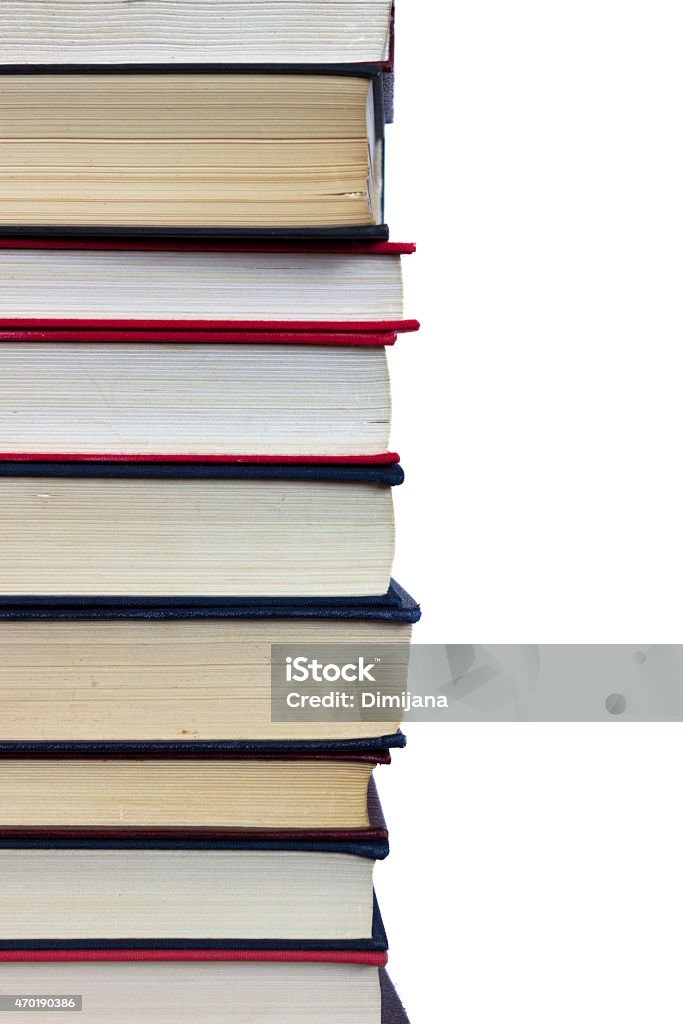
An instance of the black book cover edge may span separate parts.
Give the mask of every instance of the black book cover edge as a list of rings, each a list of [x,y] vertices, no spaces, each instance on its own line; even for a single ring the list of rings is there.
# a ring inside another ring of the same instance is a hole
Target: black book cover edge
[[[285,227],[281,228],[241,227],[142,227],[101,226],[10,225],[0,224],[0,235],[10,238],[56,238],[66,240],[84,240],[103,239],[199,241],[204,240],[235,242],[252,242],[256,241],[340,243],[355,242],[367,243],[388,241],[390,232],[386,224],[318,228],[314,227]]]
[[[0,950],[24,951],[37,950],[143,950],[147,949],[162,950],[242,950],[387,952],[388,942],[376,897],[373,891],[373,915],[371,937],[346,940],[218,939],[192,939],[174,938],[152,939],[125,938],[119,939],[62,939],[0,940]]]
[[[227,480],[235,479],[246,480],[323,481],[377,484],[383,486],[397,486],[404,482],[404,472],[400,464],[357,465],[262,463],[221,463],[196,461],[188,462],[154,462],[107,460],[77,461],[0,459],[0,476],[17,477],[73,478]]]
[[[274,75],[278,74],[381,78],[387,71],[383,62],[363,62],[355,63],[345,62],[327,63],[305,62],[294,63],[282,62],[245,63],[227,62],[176,62],[172,63],[156,62],[111,62],[104,64],[82,63],[22,64],[0,63],[0,75],[26,75],[30,76],[62,74],[108,75],[129,74],[169,74],[217,74]]]

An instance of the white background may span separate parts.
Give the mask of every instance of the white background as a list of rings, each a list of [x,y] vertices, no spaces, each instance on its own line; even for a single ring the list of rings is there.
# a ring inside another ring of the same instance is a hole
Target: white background
[[[407,312],[423,321],[421,334],[403,337],[393,355],[395,446],[401,453],[408,480],[397,492],[398,542],[396,576],[424,605],[416,641],[461,643],[655,643],[681,640],[683,248],[683,9],[678,2],[481,0],[424,3],[398,0],[396,124],[388,130],[388,218],[394,240],[418,240],[419,253],[405,261]],[[391,971],[414,1023],[515,1024],[682,1022],[680,967],[683,908],[681,802],[683,738],[680,725],[614,724],[410,726],[408,747],[377,775],[392,834],[392,857],[377,869],[377,887],[391,941]]]

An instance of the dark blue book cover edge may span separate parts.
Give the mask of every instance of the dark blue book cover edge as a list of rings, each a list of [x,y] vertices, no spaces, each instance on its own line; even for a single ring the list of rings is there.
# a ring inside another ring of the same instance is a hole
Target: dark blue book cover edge
[[[155,742],[97,741],[0,741],[0,757],[32,756],[47,757],[123,757],[188,756],[192,758],[217,756],[228,756],[232,754],[262,756],[282,754],[329,755],[380,754],[390,749],[402,748],[407,744],[404,734],[400,730],[393,734],[377,737],[329,741],[307,740],[254,741],[244,740],[216,741],[159,741]]]
[[[294,596],[285,598],[243,597],[208,598],[196,597],[124,597],[0,596],[0,621],[33,621],[37,620],[72,621],[135,619],[165,620],[200,619],[322,619],[369,620],[399,623],[416,623],[421,616],[419,605],[393,578],[385,595],[350,598],[301,598]]]
[[[379,976],[382,1005],[382,1024],[409,1024],[407,1013],[385,968],[379,968]]]
[[[363,841],[342,840],[292,839],[269,839],[259,838],[249,839],[211,838],[201,839],[99,838],[95,837],[69,838],[33,836],[29,837],[14,837],[0,836],[0,849],[20,850],[25,849],[124,850],[201,850],[220,851],[233,850],[242,851],[303,852],[341,854],[375,860],[384,860],[389,854],[388,840]]]
[[[131,479],[244,480],[321,481],[374,484],[384,486],[397,486],[404,482],[404,472],[399,464],[379,465],[291,464],[186,462],[133,462],[100,460],[94,461],[51,461],[7,459],[0,461],[0,476],[17,477]]]

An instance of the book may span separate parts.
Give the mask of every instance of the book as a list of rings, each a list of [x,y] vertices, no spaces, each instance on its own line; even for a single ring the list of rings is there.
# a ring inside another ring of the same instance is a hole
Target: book
[[[3,565],[2,596],[182,596],[381,596],[389,588],[395,532],[390,488],[404,479],[400,466],[329,466],[174,463],[0,461],[0,557]]]
[[[143,748],[135,755],[110,750],[108,755],[51,750],[4,752],[0,760],[0,832],[4,835],[44,834],[135,835],[142,832],[197,835],[240,834],[248,830],[269,833],[365,832],[377,828],[377,817],[367,796],[374,766],[390,761],[389,751],[337,752],[331,744],[321,744],[318,751],[252,752],[215,754],[174,749],[159,755]]]
[[[87,847],[92,840],[176,840],[186,843],[190,839],[200,841],[230,839],[235,848],[248,848],[257,842],[262,849],[297,849],[301,841],[311,841],[319,852],[340,852],[340,846],[348,853],[363,855],[371,843],[375,859],[382,860],[389,854],[388,830],[372,774],[367,787],[366,807],[368,823],[362,827],[338,825],[324,828],[302,825],[294,828],[288,821],[283,828],[236,825],[221,826],[189,825],[134,825],[118,822],[111,826],[93,823],[72,825],[58,823],[14,826],[0,823],[0,837],[34,841],[55,847],[66,841],[78,841]],[[65,744],[58,750],[32,749],[27,746],[21,751],[22,756],[31,755],[59,758],[76,755],[75,744],[68,752]],[[343,759],[344,746],[331,747],[319,744],[318,756]],[[368,747],[365,758],[374,753],[376,764],[387,762],[387,752]],[[387,738],[390,745],[401,746],[406,740],[401,733]],[[136,756],[152,757],[154,750],[136,751]],[[272,756],[273,752],[261,750],[260,757]],[[176,750],[175,755],[184,756],[188,751]],[[293,747],[285,752],[291,757],[296,751]],[[4,744],[3,757],[8,753]],[[15,747],[11,754],[19,753]]]
[[[415,251],[414,243],[346,243],[249,241],[176,241],[99,238],[30,237],[0,237],[0,340],[93,340],[105,331],[103,340],[292,342],[318,344],[373,345],[394,343],[396,332],[417,330],[418,321],[403,318],[401,257]]]
[[[372,843],[349,854],[341,843],[337,852],[319,850],[314,843],[300,842],[297,848],[238,844],[223,840],[206,843],[152,841],[51,842],[0,839],[0,867],[3,879],[0,949],[210,949],[301,950],[386,952],[387,941],[373,890],[374,849]]]
[[[383,90],[380,74],[212,73],[196,67],[192,72],[143,70],[124,73],[105,66],[97,73],[0,73],[0,224],[5,234],[58,232],[145,233],[157,229],[172,234],[203,235],[250,232],[267,237],[290,233],[382,239],[388,235],[383,219]]]
[[[22,993],[44,992],[79,993],[81,1007],[93,1024],[166,1024],[170,1021],[195,1023],[200,1015],[203,1024],[269,1024],[339,1024],[341,1006],[344,1024],[407,1024],[406,1017],[385,970],[371,965],[339,962],[216,961],[200,960],[168,962],[137,959],[133,961],[116,960],[39,962],[30,960],[0,963],[0,982],[5,992]],[[29,1008],[24,1014],[30,1024],[40,1016]]]
[[[35,751],[146,751],[190,750],[217,753],[258,749],[273,752],[320,749],[320,743],[334,743],[336,749],[352,750],[371,741],[384,748],[398,733],[401,711],[387,711],[386,721],[271,721],[271,652],[273,644],[382,646],[385,663],[390,649],[394,679],[407,681],[412,623],[419,617],[419,607],[393,580],[388,594],[376,603],[289,602],[216,604],[197,602],[193,608],[166,604],[99,604],[0,602],[4,653],[0,665],[3,720],[0,752]]]
[[[93,341],[86,346],[78,342],[5,342],[2,347],[3,371],[0,412],[1,459],[136,459],[170,461],[201,460],[261,462],[397,463],[399,455],[389,450],[391,403],[387,359],[383,346],[237,344],[231,345],[125,343],[114,345]]]
[[[326,345],[101,343],[93,341],[86,345],[78,342],[3,343],[0,351],[3,370],[0,385],[0,458],[112,458],[187,459],[207,457],[221,461],[398,462],[398,455],[389,451],[391,407],[388,365],[384,347]]]
[[[386,961],[386,955],[358,952],[224,950],[220,951],[116,950],[0,950],[0,979],[4,988],[25,993],[43,987],[55,992],[79,992],[75,999],[97,1024],[123,1024],[130,1019],[148,1024],[165,1024],[169,1020],[197,1020],[197,992],[201,992],[202,1019],[209,1024],[241,1024],[246,1018],[256,1024],[338,1024],[341,1004],[347,1024],[408,1024],[407,1015],[385,968],[375,964]],[[30,1024],[38,1017],[31,1006],[21,1005]]]
[[[0,62],[11,65],[30,64],[231,63],[379,63],[386,66],[391,60],[391,0],[368,0],[343,4],[314,0],[228,0],[148,0],[140,5],[118,0],[5,0],[0,11]]]

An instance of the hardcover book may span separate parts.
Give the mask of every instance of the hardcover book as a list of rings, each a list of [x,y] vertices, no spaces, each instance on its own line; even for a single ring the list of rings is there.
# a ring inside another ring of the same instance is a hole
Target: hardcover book
[[[414,243],[345,243],[202,240],[197,242],[100,238],[70,239],[62,236],[29,238],[0,236],[0,340],[91,341],[103,334],[100,340],[231,342],[364,345],[392,345],[397,332],[415,330],[418,321],[404,319],[401,257],[415,252]]]
[[[419,606],[393,580],[388,593],[378,600],[334,601],[198,601],[184,605],[177,602],[50,601],[0,600],[3,646],[0,674],[3,713],[0,752],[143,752],[196,751],[213,754],[257,749],[270,752],[321,751],[326,743],[346,751],[396,745],[401,712],[387,712],[387,721],[271,721],[271,645],[364,645],[392,652],[391,668],[396,681],[407,681],[412,623],[419,618]]]
[[[219,754],[180,749],[157,752],[143,746],[134,754],[114,749],[105,753],[64,747],[57,752],[47,747],[4,750],[0,759],[0,834],[7,836],[101,836],[125,837],[158,836],[245,836],[343,838],[356,842],[381,837],[385,828],[371,780],[374,766],[391,761],[387,750],[341,751],[321,742],[317,750],[235,751]],[[392,745],[403,742],[399,734]]]
[[[391,404],[387,358],[383,347],[298,344],[201,344],[100,343],[94,335],[91,342],[3,342],[1,347],[0,414],[1,459],[118,459],[189,461],[195,459],[228,462],[338,462],[354,464],[398,462],[398,454],[389,451]]]
[[[143,68],[126,72],[102,65],[94,71],[34,72],[0,70],[0,227],[5,234],[81,233],[143,235],[155,230],[177,236],[234,235],[385,239],[389,234],[383,223],[383,166],[384,92],[380,73],[333,74],[213,72],[198,66],[191,70]]]
[[[404,479],[400,466],[329,466],[174,463],[0,461],[0,551],[3,597],[210,597],[243,596],[359,597],[384,595],[389,587],[394,541],[391,487]]]
[[[173,951],[174,961],[140,951],[126,955],[103,951],[91,951],[74,960],[70,951],[0,952],[0,984],[6,992],[77,992],[88,1019],[99,1024],[164,1024],[199,1020],[209,1024],[307,1024],[339,1024],[342,1006],[344,1024],[408,1024],[405,1012],[385,970],[367,963],[350,962],[339,953],[336,960],[321,961],[303,950],[297,960],[263,959],[254,952],[242,951],[239,959],[211,959],[201,952],[197,958]],[[44,1019],[40,1011],[23,1010],[27,1024],[36,1024]]]
[[[322,828],[307,824],[296,827],[289,820],[280,828],[257,825],[204,825],[184,822],[179,825],[135,824],[118,821],[112,825],[85,823],[83,817],[77,825],[60,822],[14,825],[0,824],[0,837],[27,840],[38,840],[53,846],[64,840],[88,841],[95,839],[126,840],[195,840],[230,839],[236,848],[246,848],[258,841],[259,848],[296,849],[301,841],[311,841],[319,852],[339,852],[342,847],[346,853],[362,855],[371,843],[375,859],[382,860],[389,854],[388,830],[372,775],[367,786],[366,817],[358,816],[352,827],[339,824]],[[316,753],[343,760],[341,748],[326,748],[321,744]],[[21,755],[47,756],[48,750],[26,749]],[[387,752],[375,750],[375,763],[387,763]],[[405,741],[401,733],[389,738],[392,745],[399,746]],[[74,749],[69,752],[62,748],[50,756],[62,758],[68,753],[75,757]],[[144,752],[148,758],[154,753],[148,749]],[[267,757],[269,751],[261,751],[261,757]],[[279,753],[293,754],[293,749]],[[359,821],[368,823],[357,828]],[[176,751],[181,756],[188,752]]]
[[[377,954],[380,964],[387,949],[386,937],[372,887],[375,847],[357,844],[354,852],[323,850],[305,840],[279,849],[276,843],[249,846],[228,841],[192,842],[114,840],[49,842],[0,839],[0,868],[3,880],[0,948],[6,950],[246,950],[294,952],[309,951]]]

